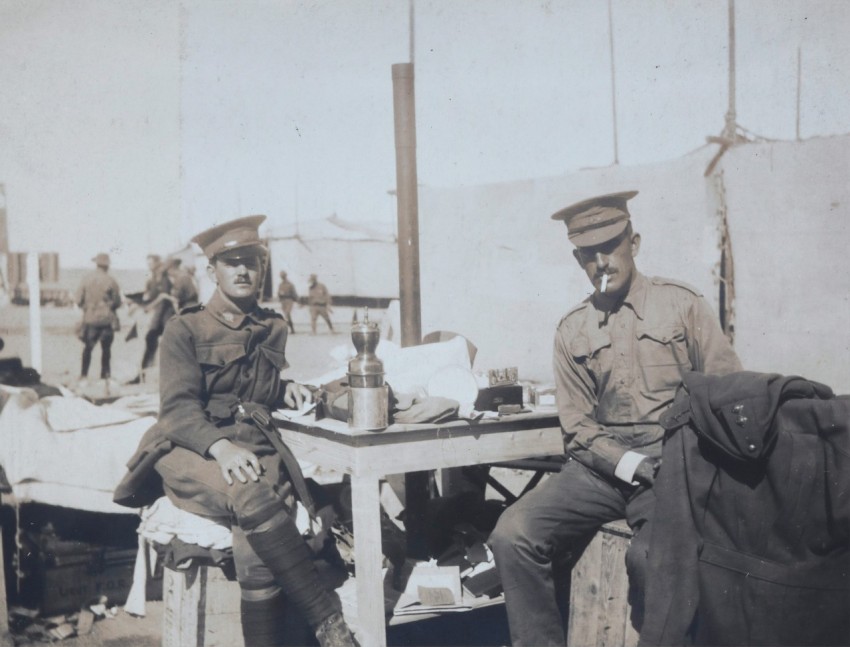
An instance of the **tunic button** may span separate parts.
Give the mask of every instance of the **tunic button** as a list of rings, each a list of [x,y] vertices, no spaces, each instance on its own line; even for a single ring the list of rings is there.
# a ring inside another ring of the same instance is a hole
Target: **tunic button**
[[[732,407],[732,412],[737,414],[741,412],[743,409],[743,404],[737,404]]]
[[[744,426],[748,421],[748,418],[744,416],[740,416],[736,419],[736,423],[740,426]]]
[[[756,450],[757,449],[755,444],[751,443],[747,447],[750,452],[755,452]]]

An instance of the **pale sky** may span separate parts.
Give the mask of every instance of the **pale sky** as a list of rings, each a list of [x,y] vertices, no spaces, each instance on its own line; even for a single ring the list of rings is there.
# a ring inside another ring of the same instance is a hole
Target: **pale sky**
[[[321,2],[266,0],[0,0],[0,181],[5,187],[11,251],[58,251],[63,267],[87,266],[94,252],[109,251],[116,267],[143,267],[147,252],[169,253],[206,226],[248,213],[267,213],[272,223],[323,218],[334,212],[346,219],[393,222],[395,174],[391,64],[409,61],[409,0],[330,0]],[[450,187],[558,175],[583,167],[608,165],[614,161],[608,3],[601,0],[414,0],[418,175],[421,185]],[[727,2],[720,0],[612,0],[619,163],[629,165],[675,158],[705,144],[705,137],[721,133],[728,102]],[[802,54],[800,129],[803,138],[850,132],[850,1],[736,0],[737,122],[756,135],[777,139],[795,138],[798,47]]]

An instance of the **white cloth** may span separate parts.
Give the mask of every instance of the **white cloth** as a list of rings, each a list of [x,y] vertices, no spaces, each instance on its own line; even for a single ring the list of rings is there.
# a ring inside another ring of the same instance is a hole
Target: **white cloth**
[[[112,492],[126,473],[126,463],[135,451],[143,434],[156,420],[152,417],[138,417],[126,410],[95,406],[81,398],[52,396],[40,400],[33,390],[2,385],[0,391],[6,401],[0,414],[0,460],[18,501],[32,501],[97,512],[128,513],[128,509],[112,503]]]
[[[41,404],[45,411],[49,427],[54,431],[66,432],[118,424],[138,419],[138,415],[124,408],[111,405],[96,405],[82,397],[47,396],[41,399]]]
[[[385,381],[398,393],[407,393],[422,396],[427,395],[427,386],[432,376],[441,369],[451,366],[459,366],[467,369],[471,368],[467,342],[461,335],[447,341],[403,348],[389,340],[381,340],[376,349],[376,355],[384,362]],[[356,355],[353,345],[336,347],[330,354],[341,364],[338,368],[306,382],[318,387],[346,376],[348,360]]]
[[[141,512],[141,520],[138,530],[139,534],[147,540],[166,545],[175,537],[185,542],[212,549],[224,549],[232,547],[232,535],[229,527],[178,508],[166,497],[162,497]]]

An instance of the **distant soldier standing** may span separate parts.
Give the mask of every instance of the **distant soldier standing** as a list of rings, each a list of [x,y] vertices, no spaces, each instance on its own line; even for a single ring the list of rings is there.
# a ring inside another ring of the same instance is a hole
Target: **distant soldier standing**
[[[295,333],[294,325],[291,318],[291,313],[294,305],[298,298],[297,290],[294,284],[288,280],[286,271],[281,271],[280,274],[281,281],[278,290],[278,298],[281,304],[282,312],[291,333]]]
[[[172,258],[167,265],[167,271],[171,287],[171,291],[170,295],[176,311],[179,312],[184,308],[193,306],[199,304],[199,293],[194,278],[188,270],[181,267],[181,259],[177,258]]]
[[[116,312],[122,302],[120,289],[115,279],[108,274],[110,263],[109,255],[99,252],[92,260],[96,265],[96,269],[84,276],[77,291],[75,302],[83,311],[82,324],[79,337],[84,344],[81,367],[80,383],[84,384],[87,379],[93,348],[99,341],[101,348],[101,379],[109,379],[111,375],[111,346],[114,339],[114,332],[118,327],[119,322]]]
[[[331,296],[326,286],[322,283],[318,281],[316,274],[311,274],[309,278],[309,285],[308,304],[310,308],[311,324],[312,335],[315,335],[317,331],[317,320],[320,315],[325,320],[332,334],[334,330],[329,315],[329,308],[331,304]]]

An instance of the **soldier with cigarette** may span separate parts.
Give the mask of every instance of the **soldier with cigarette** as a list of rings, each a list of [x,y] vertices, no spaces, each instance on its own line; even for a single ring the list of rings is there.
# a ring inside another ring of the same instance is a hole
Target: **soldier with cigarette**
[[[633,591],[633,619],[639,626],[643,572],[648,539],[639,532],[654,512],[653,482],[660,465],[663,430],[657,421],[673,400],[685,371],[724,374],[740,370],[740,363],[709,305],[696,289],[677,281],[641,275],[634,264],[642,238],[633,230],[627,203],[638,191],[629,191],[590,198],[560,210],[551,218],[565,222],[575,257],[594,287],[594,293],[562,317],[554,337],[554,365],[558,413],[564,437],[567,459],[562,470],[525,495],[504,512],[489,539],[502,580],[513,645],[565,645],[565,635],[553,580],[553,563],[574,560],[596,531],[606,522],[624,518],[635,533],[627,555],[627,566]]]

